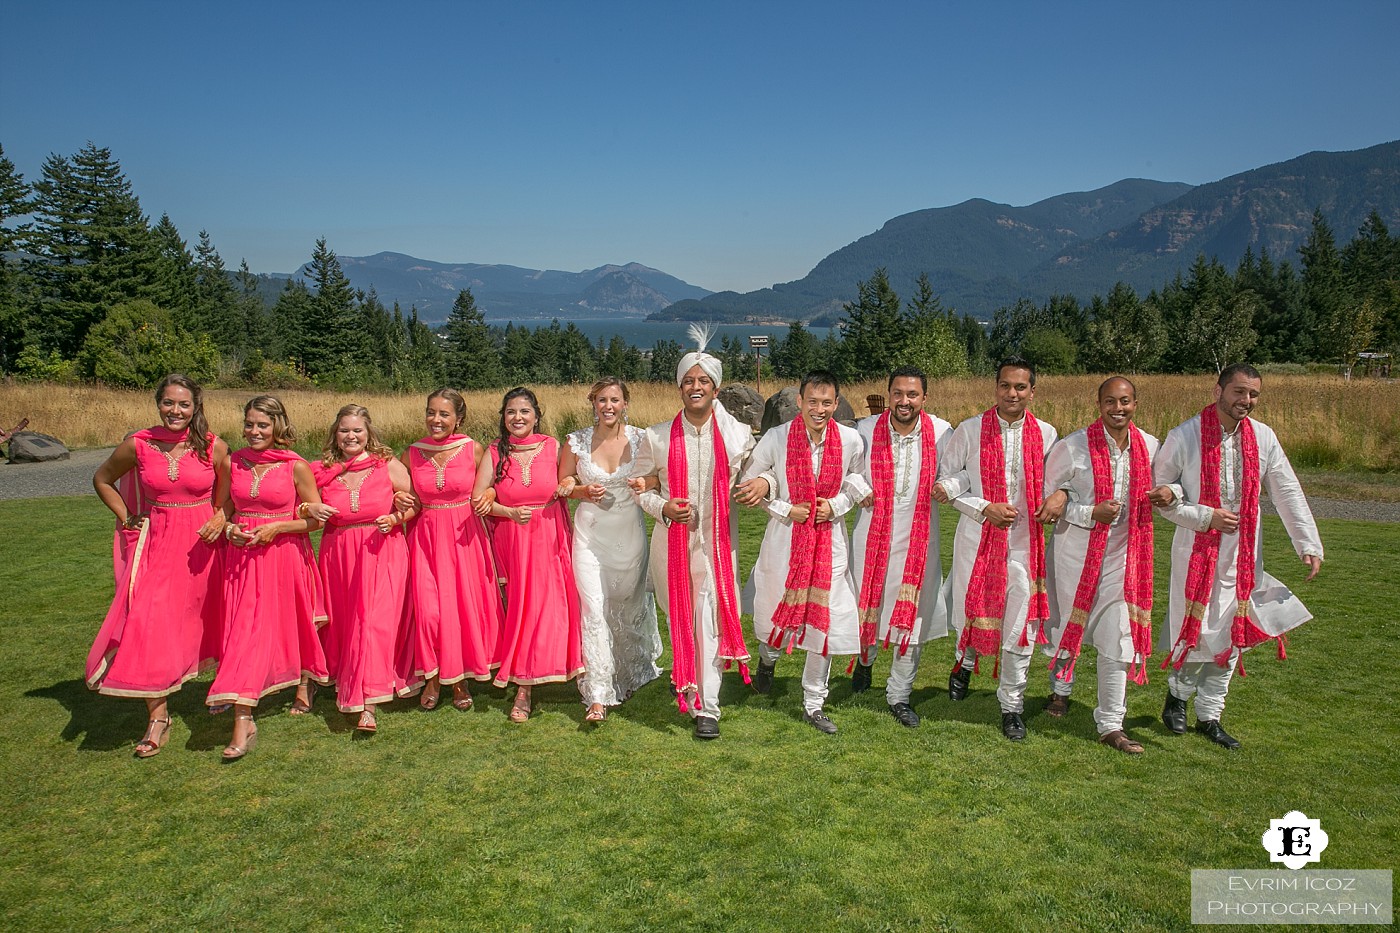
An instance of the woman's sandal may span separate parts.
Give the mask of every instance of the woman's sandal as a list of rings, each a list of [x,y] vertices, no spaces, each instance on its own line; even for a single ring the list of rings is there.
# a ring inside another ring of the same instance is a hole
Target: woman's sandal
[[[1101,736],[1099,740],[1101,744],[1107,745],[1121,752],[1134,755],[1142,754],[1144,750],[1142,745],[1133,740],[1122,730],[1115,730]]]
[[[243,747],[231,744],[224,749],[222,755],[224,762],[230,762],[239,760],[255,748],[258,733],[255,726],[246,739]],[[253,721],[253,715],[239,715],[235,717],[236,721]]]
[[[523,723],[527,721],[531,712],[529,693],[525,693],[524,706],[521,705],[521,692],[518,688],[516,696],[509,714],[510,721],[517,723]]]
[[[425,691],[420,700],[420,705],[423,710],[428,711],[434,710],[437,706],[440,700],[440,690],[430,692]]]
[[[584,718],[588,722],[600,722],[606,719],[608,714],[607,708],[601,704],[594,704],[590,706]]]
[[[360,718],[355,727],[357,731],[372,734],[377,733],[377,724],[375,714],[367,710],[361,712]]]
[[[167,741],[172,721],[168,716],[163,719],[151,719],[148,724],[147,735],[135,745],[134,757],[143,759],[153,757],[159,753]]]
[[[460,711],[467,711],[472,709],[474,704],[474,700],[470,693],[465,689],[458,690],[454,684],[454,698],[452,702],[453,706]]]
[[[303,701],[299,699],[294,700],[289,712],[292,715],[304,715],[311,712],[315,697],[318,690],[319,686],[315,681],[309,681],[307,685],[307,699]]]

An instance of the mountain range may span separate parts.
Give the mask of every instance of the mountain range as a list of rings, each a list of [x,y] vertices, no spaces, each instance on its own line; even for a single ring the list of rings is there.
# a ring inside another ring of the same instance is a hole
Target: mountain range
[[[643,316],[660,310],[679,300],[702,298],[712,293],[642,264],[606,265],[580,272],[539,270],[495,264],[433,262],[394,252],[382,252],[366,257],[338,256],[341,268],[354,287],[367,290],[373,288],[382,302],[391,306],[396,300],[405,311],[415,305],[422,319],[431,324],[445,320],[460,290],[469,288],[488,321],[543,321],[591,312]],[[310,263],[293,273],[293,277],[306,278]]]
[[[1233,266],[1248,249],[1297,263],[1297,251],[1309,235],[1314,209],[1322,209],[1340,245],[1348,242],[1373,209],[1391,229],[1400,228],[1400,140],[1349,152],[1315,152],[1201,185],[1128,178],[1093,191],[1062,194],[1020,208],[979,198],[895,216],[876,231],[828,254],[802,279],[747,293],[710,291],[638,262],[570,272],[490,264],[433,262],[394,252],[338,259],[354,287],[375,290],[384,304],[414,305],[429,324],[444,321],[460,289],[470,288],[487,321],[543,321],[587,315],[625,315],[659,320],[762,321],[799,319],[820,324],[835,323],[843,303],[855,299],[858,283],[883,266],[900,296],[912,296],[918,275],[927,272],[944,306],[987,320],[995,309],[1024,297],[1041,304],[1054,294],[1072,294],[1084,302],[1122,280],[1144,295],[1188,268],[1200,252]],[[304,278],[307,265],[292,275]],[[269,285],[285,276],[265,277]]]
[[[944,306],[987,320],[995,309],[1025,297],[1041,304],[1054,294],[1072,294],[1084,301],[1123,280],[1145,295],[1190,266],[1200,252],[1233,266],[1248,249],[1297,262],[1297,250],[1309,235],[1313,210],[1321,208],[1341,245],[1350,240],[1373,208],[1390,228],[1400,226],[1400,140],[1352,152],[1316,152],[1198,186],[1130,178],[1093,191],[1060,195],[1020,208],[975,198],[949,207],[920,210],[890,219],[877,231],[831,253],[801,279],[748,293],[720,292],[702,299],[680,301],[653,315],[653,319],[737,321],[796,318],[830,324],[876,268],[885,266],[895,291],[911,296],[917,275],[927,272]]]

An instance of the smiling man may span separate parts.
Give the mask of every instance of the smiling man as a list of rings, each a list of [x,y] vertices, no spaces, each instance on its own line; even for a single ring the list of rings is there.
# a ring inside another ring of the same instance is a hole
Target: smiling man
[[[695,737],[706,740],[718,738],[720,681],[725,667],[735,662],[745,672],[748,653],[743,636],[737,588],[737,516],[730,507],[731,491],[754,444],[751,430],[728,413],[716,398],[722,379],[722,362],[704,351],[708,332],[692,330],[700,348],[680,359],[676,378],[683,410],[674,419],[648,428],[639,446],[633,473],[641,487],[653,476],[660,487],[638,493],[642,508],[656,520],[650,551],[650,570],[658,602],[668,617],[672,648],[672,681],[681,711],[692,715]],[[743,504],[757,504],[769,490],[761,478],[733,495]]]
[[[1148,496],[1153,484],[1151,463],[1160,445],[1156,438],[1139,430],[1133,422],[1138,403],[1134,384],[1117,375],[1100,384],[1097,401],[1100,419],[1056,443],[1047,458],[1044,483],[1046,498],[1040,518],[1058,521],[1054,534],[1048,580],[1051,612],[1048,652],[1055,658],[1052,694],[1045,712],[1054,717],[1065,716],[1081,645],[1093,646],[1097,654],[1098,704],[1093,713],[1101,743],[1126,754],[1141,754],[1144,749],[1124,732],[1127,680],[1146,683],[1146,663],[1151,651],[1150,631],[1153,589],[1152,506]]]
[[[938,597],[942,581],[938,507],[933,497],[940,450],[945,450],[952,433],[951,424],[924,411],[928,381],[923,371],[910,367],[895,370],[888,379],[886,413],[861,420],[857,425],[866,449],[866,480],[874,490],[857,516],[853,539],[855,579],[860,587],[860,632],[862,655],[852,675],[852,689],[860,693],[871,686],[871,670],[880,645],[890,646],[894,654],[886,687],[886,702],[891,713],[904,727],[915,728],[921,719],[909,703],[923,645],[947,634],[947,609]]]
[[[951,502],[961,513],[954,541],[953,566],[943,588],[950,621],[959,633],[957,661],[949,680],[949,698],[958,702],[966,697],[971,675],[981,654],[995,657],[1003,735],[1014,742],[1025,738],[1024,694],[1034,643],[1043,638],[1042,625],[1048,614],[1045,574],[1044,529],[1034,517],[1042,504],[1044,457],[1058,437],[1055,428],[1035,418],[1028,409],[1035,395],[1035,371],[1032,363],[1015,357],[1002,361],[997,370],[994,407],[957,425],[940,466],[935,498]]]
[[[755,690],[766,694],[771,687],[774,669],[783,649],[801,648],[808,652],[802,677],[804,720],[826,735],[838,731],[824,710],[833,653],[847,655],[859,652],[856,590],[850,571],[844,515],[870,492],[862,474],[866,455],[858,432],[834,421],[840,384],[831,373],[820,370],[805,375],[799,390],[800,417],[769,430],[757,444],[744,479],[775,484],[766,506],[770,517],[751,580],[755,632],[760,642],[760,665],[754,679]]]
[[[1316,524],[1290,463],[1272,429],[1250,417],[1262,392],[1262,376],[1249,364],[1234,364],[1222,370],[1213,391],[1214,403],[1170,432],[1154,463],[1152,501],[1177,527],[1173,540],[1170,603],[1164,631],[1171,669],[1162,720],[1172,733],[1185,733],[1187,703],[1195,695],[1197,731],[1224,748],[1237,749],[1241,744],[1222,728],[1221,717],[1235,663],[1243,664],[1243,652],[1264,641],[1278,639],[1282,657],[1282,635],[1311,617],[1299,599],[1262,568],[1260,492],[1264,485],[1311,580],[1322,566],[1323,550]]]

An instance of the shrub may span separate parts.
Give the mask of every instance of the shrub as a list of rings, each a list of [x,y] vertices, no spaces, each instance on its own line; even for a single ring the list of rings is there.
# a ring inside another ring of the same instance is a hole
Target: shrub
[[[102,321],[91,328],[84,342],[78,362],[83,375],[110,385],[132,388],[149,388],[154,386],[169,372],[183,372],[198,382],[210,382],[218,372],[219,362],[217,350],[207,335],[193,336],[175,324],[170,314],[147,300],[134,300],[114,306]]]

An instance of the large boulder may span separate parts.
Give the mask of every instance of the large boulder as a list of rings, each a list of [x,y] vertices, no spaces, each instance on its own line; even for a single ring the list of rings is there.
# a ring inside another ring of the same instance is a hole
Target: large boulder
[[[766,432],[773,427],[783,424],[798,416],[800,409],[798,388],[790,385],[768,398],[764,408],[761,431]],[[835,417],[837,421],[852,427],[857,419],[851,406],[844,396],[839,396]]]
[[[69,459],[71,453],[57,438],[37,432],[21,431],[12,435],[8,448],[8,458],[10,463],[29,463]]]
[[[741,384],[730,384],[722,387],[718,394],[718,400],[731,415],[754,430],[758,430],[763,422],[765,403],[763,398],[756,390]]]

